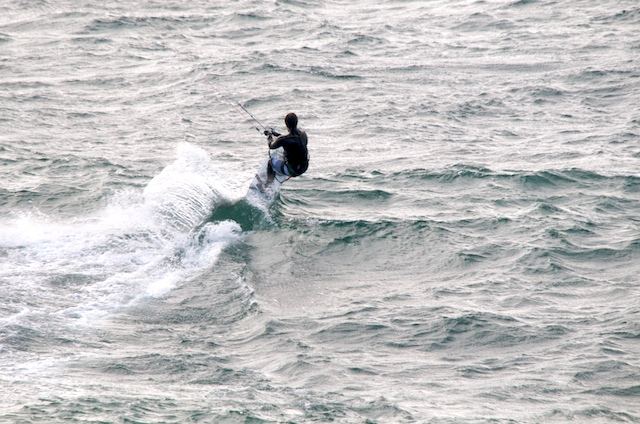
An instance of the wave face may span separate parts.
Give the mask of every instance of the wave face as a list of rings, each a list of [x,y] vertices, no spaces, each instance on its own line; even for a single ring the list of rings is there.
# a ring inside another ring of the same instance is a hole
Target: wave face
[[[640,11],[636,0],[558,2],[546,0],[382,2],[293,0],[232,2],[14,0],[0,2],[0,422],[438,423],[639,422],[640,339],[640,116]],[[254,174],[263,172],[267,148],[237,100],[267,125],[281,130],[283,115],[294,110],[308,135],[311,160],[308,172],[264,196],[249,188]]]

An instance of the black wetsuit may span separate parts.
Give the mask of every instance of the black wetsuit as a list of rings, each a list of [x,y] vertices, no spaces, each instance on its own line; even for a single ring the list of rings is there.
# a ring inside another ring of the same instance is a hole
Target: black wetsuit
[[[285,153],[286,163],[291,172],[291,176],[298,176],[302,174],[307,170],[309,162],[307,143],[307,136],[305,132],[297,129],[288,134],[279,136],[278,138],[269,144],[270,149],[276,149],[280,147],[283,147]]]

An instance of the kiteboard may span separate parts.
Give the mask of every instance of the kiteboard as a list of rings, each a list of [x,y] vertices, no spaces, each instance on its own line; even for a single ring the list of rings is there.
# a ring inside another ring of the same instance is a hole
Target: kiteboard
[[[270,183],[268,180],[268,175],[267,171],[270,158],[269,156],[261,162],[253,179],[249,186],[249,187],[246,197],[248,201],[262,207],[269,207],[276,198],[280,190],[282,183],[289,177],[287,176],[276,172],[275,178]],[[278,156],[284,161],[284,152],[282,148],[278,148],[270,151],[271,156]]]

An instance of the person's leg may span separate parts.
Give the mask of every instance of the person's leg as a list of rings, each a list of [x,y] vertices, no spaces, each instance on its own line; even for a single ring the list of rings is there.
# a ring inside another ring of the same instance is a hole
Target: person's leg
[[[268,183],[272,182],[276,175],[285,176],[289,176],[288,169],[284,161],[276,157],[272,157],[269,162],[268,166],[268,174],[269,178]]]

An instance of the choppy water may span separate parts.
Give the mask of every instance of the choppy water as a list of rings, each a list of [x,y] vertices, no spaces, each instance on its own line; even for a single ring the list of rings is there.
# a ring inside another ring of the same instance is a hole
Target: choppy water
[[[313,0],[209,2],[3,0],[0,5],[0,422],[214,422],[218,423],[305,422],[639,422],[640,418],[640,11],[637,1],[317,1]],[[264,141],[232,102],[240,101],[270,125],[279,125],[286,111],[296,111],[310,138],[312,163],[306,176],[287,182],[269,209],[243,196],[265,152]]]

